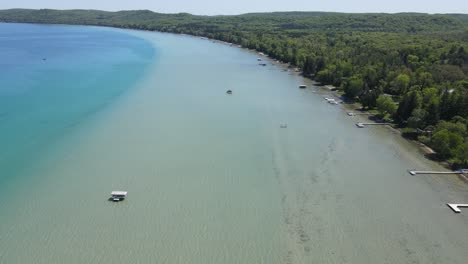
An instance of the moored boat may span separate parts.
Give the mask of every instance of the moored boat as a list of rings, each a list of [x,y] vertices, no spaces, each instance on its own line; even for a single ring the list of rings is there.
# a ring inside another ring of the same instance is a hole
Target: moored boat
[[[129,192],[125,191],[112,191],[111,194],[111,200],[115,202],[118,202],[123,200],[127,197],[127,193]]]

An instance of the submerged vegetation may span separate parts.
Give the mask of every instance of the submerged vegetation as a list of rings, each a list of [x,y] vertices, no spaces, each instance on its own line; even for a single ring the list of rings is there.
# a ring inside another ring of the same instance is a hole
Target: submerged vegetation
[[[468,15],[432,15],[411,13],[397,14],[354,14],[311,12],[288,12],[249,14],[234,16],[196,16],[188,14],[160,14],[149,11],[131,11],[109,12],[90,10],[72,10],[66,11],[13,9],[0,11],[0,22],[21,22],[93,25],[189,34],[234,43],[266,54],[273,58],[302,68],[303,74],[323,84],[333,85],[342,90],[347,97],[360,103],[367,109],[377,109],[382,117],[394,120],[410,134],[435,150],[441,158],[450,160],[454,165],[468,166]]]

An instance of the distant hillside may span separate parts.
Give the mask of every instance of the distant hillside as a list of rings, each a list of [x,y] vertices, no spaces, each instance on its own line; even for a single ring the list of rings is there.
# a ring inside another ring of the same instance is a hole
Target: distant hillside
[[[54,10],[46,9],[38,10],[16,9],[0,10],[0,21],[7,22],[22,22],[45,23],[100,25],[127,27],[142,27],[152,30],[164,30],[166,26],[183,26],[212,28],[214,31],[221,24],[228,24],[244,30],[255,30],[261,25],[263,29],[272,30],[317,31],[350,31],[373,32],[440,32],[464,30],[467,28],[468,15],[433,15],[413,13],[387,14],[357,14],[314,12],[286,12],[264,13],[253,13],[235,16],[197,16],[184,13],[180,14],[161,14],[146,10],[110,12],[93,10]]]
[[[149,11],[127,11],[111,12],[95,10],[57,10],[43,9],[39,10],[19,9],[11,9],[9,10],[0,10],[0,21],[7,22],[22,22],[45,23],[70,24],[91,24],[95,25],[102,24],[132,23],[137,21],[141,23],[149,20],[154,21],[167,15],[160,14]]]
[[[445,15],[433,15],[413,13],[387,14],[354,14],[338,13],[316,12],[280,12],[276,13],[268,13],[248,14],[240,16],[254,20],[260,18],[275,24],[277,27],[285,29],[304,29],[320,31],[327,31],[331,30],[338,31],[356,31],[379,32],[427,32],[450,31],[462,30],[466,29],[466,25],[461,22],[459,18]]]
[[[468,14],[448,14],[448,15],[457,19],[463,22],[464,23],[466,24],[464,25],[468,25]]]

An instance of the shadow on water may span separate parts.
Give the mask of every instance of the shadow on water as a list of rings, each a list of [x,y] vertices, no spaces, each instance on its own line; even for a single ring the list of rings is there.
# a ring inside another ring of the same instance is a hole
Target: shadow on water
[[[121,202],[123,202],[125,199],[122,198],[118,200],[115,200],[111,197],[107,199],[107,201],[116,203]]]

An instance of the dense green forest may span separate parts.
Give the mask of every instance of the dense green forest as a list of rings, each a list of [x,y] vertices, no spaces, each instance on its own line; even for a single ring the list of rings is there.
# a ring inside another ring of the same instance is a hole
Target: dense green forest
[[[0,11],[0,22],[19,22],[97,25],[188,34],[207,37],[233,43],[268,54],[272,58],[300,67],[305,75],[323,84],[331,84],[341,90],[348,99],[362,104],[363,108],[378,111],[381,118],[393,120],[409,135],[432,147],[438,154],[439,158],[449,160],[455,166],[468,166],[468,15],[458,14],[434,15],[415,13],[387,14],[355,14],[312,12],[255,13],[235,16],[197,16],[184,13],[176,14],[161,14],[148,11],[131,11],[109,12],[90,10],[70,10],[66,11],[13,9]]]

